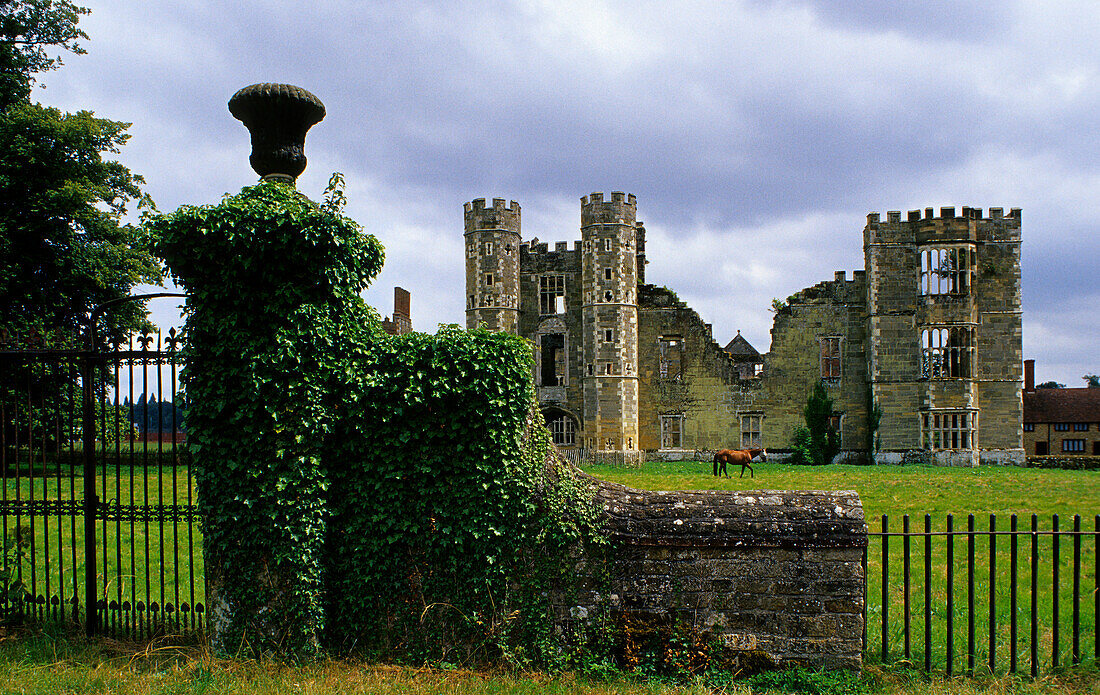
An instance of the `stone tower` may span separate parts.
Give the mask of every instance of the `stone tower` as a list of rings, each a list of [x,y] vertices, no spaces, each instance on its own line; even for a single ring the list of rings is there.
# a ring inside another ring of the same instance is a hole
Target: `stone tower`
[[[977,465],[980,458],[988,462],[1009,462],[1021,458],[1022,415],[1020,387],[1022,336],[1020,281],[1020,211],[991,208],[985,218],[981,209],[944,207],[936,215],[934,208],[910,211],[903,222],[900,212],[889,212],[883,222],[877,213],[869,214],[864,236],[868,289],[869,334],[868,339],[869,379],[874,399],[883,412],[879,431],[881,460],[890,461],[904,451],[923,450],[938,464]]]
[[[600,450],[636,451],[638,447],[638,318],[637,299],[638,277],[636,238],[636,200],[634,196],[615,191],[607,201],[601,193],[594,193],[581,199],[582,284],[582,330],[584,425],[587,448]]]
[[[504,199],[494,198],[491,207],[486,207],[486,199],[476,199],[464,205],[466,268],[467,329],[481,326],[496,331],[518,333],[519,297],[519,255],[521,220],[521,208],[514,200],[506,208]]]

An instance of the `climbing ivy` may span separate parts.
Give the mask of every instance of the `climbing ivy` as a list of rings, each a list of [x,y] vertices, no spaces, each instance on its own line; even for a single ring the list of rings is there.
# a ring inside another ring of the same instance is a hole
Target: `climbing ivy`
[[[178,283],[188,290],[185,386],[190,396],[188,426],[204,527],[214,645],[219,651],[310,655],[323,644],[394,658],[469,660],[506,655],[536,661],[552,651],[550,604],[565,597],[578,547],[601,542],[587,488],[566,465],[549,456],[549,437],[534,405],[530,344],[516,336],[444,327],[435,335],[385,336],[376,313],[364,305],[358,294],[382,268],[383,247],[340,213],[344,200],[339,178],[333,177],[326,202],[317,206],[283,183],[259,183],[213,206],[187,207],[145,223]]]

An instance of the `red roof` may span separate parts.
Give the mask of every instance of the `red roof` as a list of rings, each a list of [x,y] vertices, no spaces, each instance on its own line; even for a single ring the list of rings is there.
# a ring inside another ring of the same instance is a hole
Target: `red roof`
[[[1023,392],[1023,422],[1028,423],[1053,423],[1100,422],[1100,388],[1046,388]]]

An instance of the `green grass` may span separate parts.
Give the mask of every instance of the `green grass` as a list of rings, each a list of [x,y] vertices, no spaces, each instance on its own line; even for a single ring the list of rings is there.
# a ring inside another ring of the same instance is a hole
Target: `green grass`
[[[966,469],[920,466],[845,466],[807,467],[768,463],[755,464],[755,478],[714,479],[710,461],[679,462],[649,462],[637,469],[597,466],[585,469],[596,477],[650,490],[707,489],[854,489],[860,493],[871,533],[882,530],[882,514],[889,514],[889,532],[902,531],[904,514],[910,515],[910,532],[924,531],[924,514],[931,514],[934,533],[945,531],[947,514],[954,514],[954,531],[967,530],[968,514],[975,514],[975,531],[989,530],[989,514],[997,514],[997,531],[1008,531],[1011,513],[1019,514],[1018,530],[1030,530],[1031,514],[1038,514],[1040,531],[1052,529],[1052,514],[1060,515],[1060,530],[1072,529],[1073,514],[1081,514],[1083,531],[1094,529],[1094,515],[1100,512],[1100,471],[1071,471],[1000,467]],[[947,668],[947,538],[931,536],[932,573],[927,579],[923,570],[924,536],[910,539],[910,659],[923,666],[925,584],[930,578],[932,626],[929,641],[933,669]],[[1053,543],[1050,535],[1037,536],[1037,657],[1041,674],[1054,668]],[[903,539],[891,536],[888,543],[887,662],[905,659],[905,592]],[[997,538],[994,607],[996,627],[994,633],[995,667],[999,673],[1008,668],[1011,643],[1010,540],[1003,536]],[[953,559],[953,671],[959,673],[968,667],[968,538],[955,536]],[[988,536],[976,536],[974,558],[975,671],[981,671],[989,661],[990,552]],[[867,660],[882,661],[882,537],[872,535],[869,540],[867,564]],[[1085,535],[1081,544],[1079,619],[1082,658],[1092,659],[1096,627],[1093,607],[1098,536]],[[1057,659],[1062,666],[1072,659],[1073,575],[1073,539],[1068,535],[1060,538],[1058,607],[1060,614]],[[1030,536],[1018,536],[1017,603],[1018,668],[1030,671],[1031,577]]]
[[[156,520],[96,521],[96,537],[100,552],[97,573],[101,594],[108,602],[168,606],[178,609],[185,602],[189,607],[205,601],[202,556],[202,535],[199,523],[169,522],[162,524]],[[83,602],[85,564],[83,516],[55,515],[46,516],[9,515],[3,519],[8,557],[0,571],[11,580],[19,580],[28,592],[46,601],[34,610],[37,617],[53,619],[72,616],[67,604],[74,594]],[[114,505],[187,505],[189,485],[192,504],[196,497],[186,466],[133,466],[124,464],[97,467],[96,496]],[[83,501],[83,478],[78,471],[62,470],[67,474],[3,480],[3,493],[7,500]],[[150,628],[146,614],[113,610],[107,626],[117,628],[129,621],[145,631]],[[13,551],[17,524],[20,530],[22,556],[17,562]],[[60,603],[55,606],[49,602],[56,596]]]
[[[1071,695],[1100,692],[1100,681],[1095,670],[1084,666],[1032,681],[1010,677],[964,679],[930,678],[912,671],[871,667],[861,674],[794,671],[730,680],[709,681],[699,678],[684,684],[643,681],[623,676],[595,679],[572,673],[555,674],[404,667],[331,659],[298,665],[213,658],[201,645],[173,645],[164,641],[137,643],[99,639],[90,641],[76,636],[0,628],[0,694],[109,693],[113,695],[232,694],[280,695],[287,693],[318,695],[334,693],[432,695],[450,693],[481,695],[544,693],[558,695],[748,695],[756,693],[810,692],[825,695],[867,694],[910,695],[937,693],[944,695]]]
[[[904,514],[923,516],[926,512],[940,519],[948,513],[981,515],[1038,514],[1049,522],[1051,514],[1058,513],[1065,519],[1076,513],[1089,517],[1100,512],[1100,471],[1071,471],[992,466],[973,468],[949,468],[929,466],[855,466],[851,465],[797,466],[773,463],[754,463],[755,478],[738,478],[739,469],[731,469],[732,478],[713,478],[711,461],[652,462],[637,468],[602,466],[585,467],[586,472],[602,479],[646,490],[737,490],[782,489],[853,490],[859,492],[868,520],[888,513],[893,520]]]

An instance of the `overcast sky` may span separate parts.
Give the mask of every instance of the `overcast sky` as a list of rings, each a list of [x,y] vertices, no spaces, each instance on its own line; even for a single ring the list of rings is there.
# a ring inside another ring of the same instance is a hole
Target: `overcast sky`
[[[550,241],[579,239],[579,197],[594,191],[634,192],[647,232],[648,282],[672,288],[704,317],[724,345],[739,329],[761,353],[770,347],[770,300],[863,266],[862,231],[868,212],[947,206],[1023,208],[1024,355],[1037,360],[1037,378],[1082,387],[1081,374],[1100,372],[1097,331],[1100,315],[1097,229],[1100,224],[1100,2],[1028,0],[729,0],[720,3],[569,0],[514,2],[396,2],[253,0],[84,0],[88,55],[66,57],[63,69],[41,76],[40,102],[134,123],[119,159],[142,176],[159,209],[212,202],[253,182],[247,130],[227,112],[226,102],[237,89],[256,82],[288,82],[312,91],[326,104],[328,115],[307,137],[308,168],[299,181],[300,190],[318,199],[331,172],[342,171],[348,183],[348,213],[386,246],[386,267],[366,296],[385,316],[391,312],[393,285],[411,290],[414,328],[433,332],[438,323],[465,323],[462,204],[477,197],[514,199],[523,206],[523,237]]]

